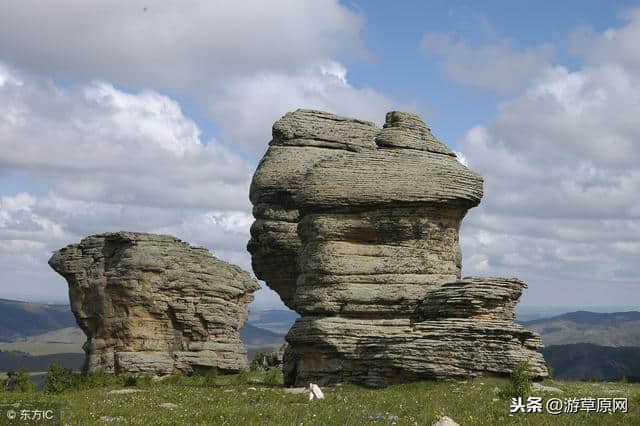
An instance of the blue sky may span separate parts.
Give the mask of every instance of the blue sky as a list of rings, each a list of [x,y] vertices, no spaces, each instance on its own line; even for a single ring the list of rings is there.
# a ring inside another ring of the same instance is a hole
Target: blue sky
[[[0,1],[0,269],[0,297],[33,300],[65,300],[67,284],[45,264],[52,251],[90,234],[121,229],[169,233],[212,250],[217,256],[251,269],[245,248],[252,219],[247,190],[251,176],[269,141],[271,124],[287,111],[306,106],[382,123],[386,110],[412,110],[421,115],[439,138],[463,156],[485,179],[485,199],[465,219],[461,232],[464,274],[518,276],[529,283],[522,305],[637,307],[640,303],[640,286],[636,265],[640,250],[640,125],[640,3],[583,1],[551,2],[489,2],[287,1],[234,3],[194,1],[187,6],[182,2],[43,2]],[[265,289],[257,297],[256,306],[280,306],[277,296]]]
[[[417,102],[430,123],[441,138],[454,147],[461,142],[467,130],[478,123],[489,121],[495,113],[496,104],[501,97],[485,88],[456,84],[439,70],[437,57],[425,54],[420,41],[426,33],[447,34],[476,48],[508,40],[516,51],[548,44],[554,48],[553,61],[575,70],[583,61],[569,52],[570,37],[578,30],[585,28],[600,33],[608,28],[620,26],[627,11],[640,3],[628,1],[606,2],[600,1],[530,2],[488,1],[479,2],[457,1],[419,1],[389,2],[376,0],[347,3],[366,15],[367,23],[362,32],[362,38],[374,57],[369,61],[347,61],[351,83],[359,87],[374,87],[407,104]]]

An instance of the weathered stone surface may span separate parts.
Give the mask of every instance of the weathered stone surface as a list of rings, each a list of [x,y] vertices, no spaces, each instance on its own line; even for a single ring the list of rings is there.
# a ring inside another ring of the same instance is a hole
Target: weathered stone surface
[[[432,426],[460,426],[459,424],[449,417],[447,416],[441,416],[438,420],[432,423]]]
[[[413,318],[403,318],[401,313],[392,318],[362,316],[304,316],[297,320],[286,337],[293,350],[284,360],[295,359],[293,370],[285,370],[288,380],[299,384],[314,381],[329,385],[341,382],[354,382],[372,386],[382,386],[428,378],[466,377],[487,374],[501,375],[510,372],[519,361],[527,361],[534,376],[546,376],[546,368],[542,356],[535,351],[543,346],[539,336],[512,322],[512,311],[507,314],[502,306],[491,307],[491,299],[468,297],[453,304],[461,310],[443,309],[439,316],[432,315],[433,311],[429,309],[427,317],[423,316],[421,307],[429,306],[432,301],[429,293]],[[499,293],[502,289],[500,279],[486,279],[486,291]],[[483,279],[473,277],[450,284],[473,286]],[[440,300],[447,288],[446,284],[432,293],[439,293],[434,300]],[[452,291],[450,301],[459,297]],[[493,289],[488,286],[496,282],[500,283]]]
[[[389,147],[408,148],[444,154],[455,157],[455,154],[450,150],[432,134],[430,130],[420,118],[415,114],[403,112],[392,111],[387,113],[386,120],[382,130],[376,135],[375,141],[378,146],[385,147]]]
[[[52,268],[65,277],[68,283],[71,308],[79,325],[88,337],[84,347],[86,354],[85,370],[92,371],[166,374],[178,372],[189,372],[200,367],[214,367],[224,371],[236,371],[247,366],[246,352],[240,340],[238,331],[247,319],[247,306],[253,299],[253,292],[259,288],[258,283],[246,272],[235,266],[215,258],[207,249],[193,247],[171,236],[128,232],[118,232],[91,236],[55,252],[49,261]]]
[[[457,161],[453,152],[435,138],[419,117],[411,113],[389,112],[383,130],[361,121],[310,110],[296,110],[275,123],[271,144],[255,173],[250,192],[255,218],[248,247],[256,275],[274,289],[288,306],[301,314],[287,336],[290,346],[284,354],[285,383],[302,387],[310,382],[326,385],[348,382],[379,386],[431,377],[462,377],[486,374],[509,374],[518,361],[528,359],[535,376],[547,375],[542,356],[535,351],[542,345],[538,336],[513,323],[513,309],[526,285],[517,279],[472,277],[461,280],[460,224],[468,209],[477,205],[482,197],[482,178]]]

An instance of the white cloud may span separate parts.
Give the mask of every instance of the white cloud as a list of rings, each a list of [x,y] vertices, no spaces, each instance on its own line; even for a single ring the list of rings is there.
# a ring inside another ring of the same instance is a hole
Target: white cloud
[[[591,64],[614,63],[621,65],[626,69],[635,73],[640,72],[640,55],[638,55],[637,49],[640,42],[640,9],[631,9],[624,17],[626,21],[625,25],[619,28],[609,28],[601,33],[597,33],[592,30],[584,28],[575,32],[572,36],[570,42],[570,46],[573,52],[580,55],[588,60]]]
[[[132,1],[121,4],[106,1],[88,2],[77,0],[59,4],[20,2],[1,15],[0,26],[7,37],[0,37],[0,58],[14,65],[64,79],[100,79],[127,86],[153,87],[157,91],[181,96],[203,110],[221,131],[226,143],[240,146],[251,154],[262,154],[269,140],[272,123],[285,113],[298,108],[320,108],[334,112],[354,115],[381,122],[393,102],[371,89],[354,88],[347,83],[347,70],[339,60],[346,55],[369,57],[359,36],[364,24],[363,17],[335,0],[304,2],[281,0],[266,3],[256,0],[234,4],[220,1],[162,2]],[[101,96],[102,89],[96,88],[84,96]],[[119,104],[119,108],[127,113],[134,105]],[[165,139],[167,148],[182,149]],[[149,133],[155,130],[147,127],[139,130]],[[118,101],[127,102],[120,95]]]
[[[3,35],[0,39],[0,56],[17,65],[65,76],[81,76],[182,90],[186,88],[200,90],[215,86],[217,80],[253,72],[257,69],[291,70],[345,53],[366,54],[358,35],[365,21],[359,15],[334,0],[303,2],[292,0],[230,2],[226,1],[171,1],[155,2],[132,0],[126,2],[69,0],[62,2],[42,2],[35,0],[24,0],[3,8],[0,20]]]
[[[473,47],[461,40],[454,40],[449,36],[436,33],[428,33],[423,36],[421,45],[424,52],[439,58],[438,65],[448,78],[456,82],[493,90],[500,92],[511,92],[522,88],[548,66],[550,60],[553,55],[553,49],[551,45],[547,44],[519,51],[514,48],[509,40],[501,40],[494,44],[489,44],[478,47]]]
[[[46,180],[52,190],[66,199],[154,206],[169,206],[247,209],[249,202],[236,195],[247,190],[251,173],[250,166],[213,139],[206,145],[200,141],[200,131],[194,122],[183,114],[177,102],[152,90],[134,94],[121,91],[106,83],[98,82],[75,88],[61,88],[37,77],[22,75],[20,86],[7,79],[0,90],[0,165],[7,169],[25,170]]]
[[[464,264],[466,274],[487,269],[493,275],[519,275],[532,283],[524,299],[533,304],[580,304],[591,299],[591,304],[627,304],[629,297],[638,297],[640,286],[637,270],[637,255],[640,244],[640,198],[640,128],[636,125],[640,112],[640,69],[632,66],[633,58],[618,59],[616,55],[592,52],[588,64],[575,71],[559,66],[549,67],[530,82],[530,86],[513,99],[501,103],[496,116],[490,123],[470,129],[461,148],[475,169],[485,178],[485,196],[480,207],[472,210],[465,221],[461,241],[466,258]],[[597,43],[616,38],[618,34],[635,34],[640,25],[640,19],[634,19],[625,27],[597,37]],[[478,257],[477,252],[486,255],[486,260]]]
[[[393,108],[394,102],[374,90],[353,88],[348,82],[346,69],[336,61],[312,65],[301,73],[289,74],[277,72],[260,72],[245,78],[233,80],[216,99],[212,99],[210,109],[212,116],[217,117],[224,123],[223,130],[224,137],[235,142],[250,152],[262,153],[267,148],[272,124],[285,113],[301,107],[326,111],[376,122],[380,125],[384,122],[385,113]]]

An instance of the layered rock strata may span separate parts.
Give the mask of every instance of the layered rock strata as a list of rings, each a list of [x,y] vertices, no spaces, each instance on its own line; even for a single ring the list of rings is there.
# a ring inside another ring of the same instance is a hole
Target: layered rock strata
[[[284,359],[285,383],[302,387],[311,382],[328,385],[344,381],[378,386],[432,377],[462,377],[486,374],[509,374],[518,361],[527,360],[534,375],[542,377],[547,374],[543,358],[536,350],[542,346],[539,337],[513,323],[513,309],[526,284],[514,279],[490,278],[467,278],[461,280],[460,224],[468,209],[478,205],[482,197],[482,178],[458,162],[454,153],[438,140],[415,113],[389,112],[382,130],[368,122],[310,110],[299,110],[287,114],[273,125],[273,139],[254,176],[250,192],[255,220],[248,245],[255,274],[277,292],[287,306],[302,314],[286,337],[290,345]]]
[[[91,236],[55,252],[49,261],[50,266],[67,279],[72,312],[88,339],[84,346],[86,354],[85,371],[167,374],[181,372],[188,373],[198,369],[216,368],[224,372],[235,372],[247,366],[246,351],[240,340],[239,330],[247,318],[247,308],[259,286],[256,280],[248,273],[235,266],[215,258],[207,249],[193,247],[171,236],[128,232],[118,232]]]

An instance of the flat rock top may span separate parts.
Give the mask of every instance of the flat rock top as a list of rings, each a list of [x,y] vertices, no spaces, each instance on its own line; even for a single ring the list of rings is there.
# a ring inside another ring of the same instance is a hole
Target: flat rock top
[[[123,270],[164,272],[171,271],[182,271],[184,276],[198,274],[205,276],[215,276],[220,280],[224,278],[224,283],[210,280],[198,280],[199,286],[215,286],[219,289],[237,288],[255,291],[260,287],[257,281],[247,272],[237,266],[219,259],[204,247],[195,247],[171,235],[156,234],[137,232],[121,231],[93,235],[86,237],[76,244],[71,244],[53,253],[49,261],[50,266],[63,276],[74,273],[75,269],[88,267],[86,263],[95,261],[103,257],[107,258],[113,255],[113,250],[127,250],[128,254],[119,260],[119,268]],[[191,283],[197,282],[190,279],[185,281]]]
[[[270,149],[262,160],[252,182],[250,198],[254,204],[264,202],[307,209],[359,206],[380,206],[400,203],[415,204],[453,204],[469,208],[477,205],[482,197],[483,178],[458,162],[454,153],[435,137],[420,117],[412,113],[393,111],[387,113],[384,128],[377,128],[373,123],[314,110],[300,109],[286,114],[274,124]]]
[[[309,146],[317,146],[320,142],[323,146],[343,149],[356,150],[360,148],[375,148],[374,138],[379,129],[371,122],[339,116],[327,112],[305,109],[300,109],[286,114],[274,124],[272,129],[273,139],[270,145]]]

